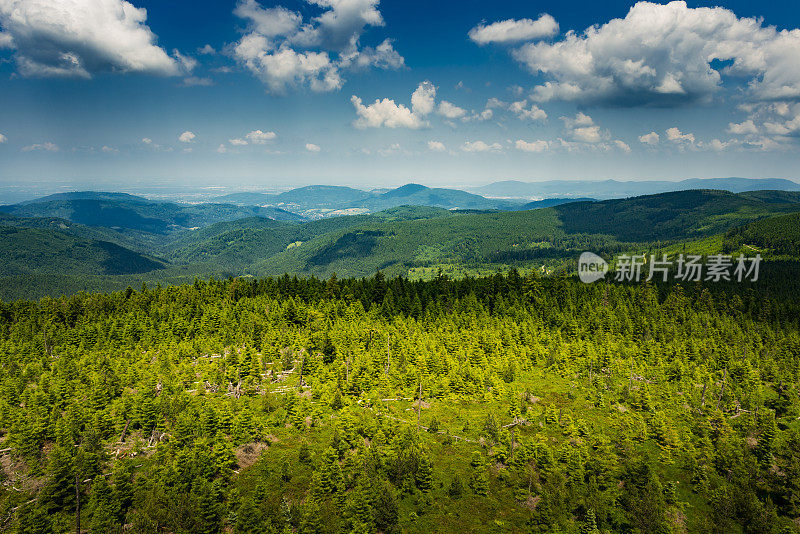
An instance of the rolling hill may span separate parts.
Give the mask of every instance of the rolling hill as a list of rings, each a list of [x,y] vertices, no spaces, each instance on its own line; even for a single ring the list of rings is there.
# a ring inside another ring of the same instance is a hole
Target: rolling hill
[[[555,207],[567,233],[607,234],[624,241],[640,241],[674,239],[682,237],[697,237],[718,233],[737,225],[742,224],[776,213],[795,211],[800,209],[795,203],[783,203],[767,202],[725,191],[707,190],[692,190],[597,202],[582,202],[565,204]]]
[[[578,202],[528,211],[481,213],[453,213],[449,218],[386,222],[371,221],[317,237],[266,259],[248,270],[251,274],[262,275],[290,272],[326,276],[334,272],[343,276],[363,276],[380,269],[392,274],[408,273],[410,269],[450,265],[469,265],[504,264],[535,261],[546,263],[571,257],[583,250],[602,252],[619,252],[637,244],[701,238],[723,232],[731,228],[777,214],[800,210],[800,204],[782,204],[763,202],[724,191],[699,190],[599,202]]]
[[[792,214],[764,219],[739,227],[731,229],[725,234],[722,246],[724,251],[729,252],[745,247],[752,251],[781,256],[785,255],[795,257],[800,257],[800,213],[792,213]]]
[[[313,185],[294,189],[277,195],[273,198],[274,205],[288,204],[298,206],[302,208],[323,208],[338,209],[354,206],[371,195],[368,192],[361,190],[343,186]]]
[[[589,198],[549,198],[544,200],[533,201],[523,205],[518,209],[525,210],[536,209],[550,207],[573,202],[593,202],[597,199]]]
[[[357,206],[369,208],[371,210],[376,211],[402,205],[414,205],[438,207],[448,209],[512,209],[520,205],[511,202],[488,199],[478,195],[454,189],[432,188],[417,184],[408,184],[362,201]]]
[[[698,189],[715,189],[731,191],[735,193],[760,190],[773,190],[800,191],[800,184],[791,180],[779,179],[716,178],[712,179],[690,179],[679,181],[629,181],[607,180],[603,181],[571,180],[556,180],[536,182],[525,182],[512,180],[497,182],[472,189],[475,193],[491,197],[512,198],[588,197],[602,199],[620,198],[668,192]]]
[[[300,216],[277,208],[248,207],[229,204],[199,204],[193,205],[153,202],[135,197],[120,199],[96,198],[58,198],[0,207],[0,212],[22,217],[41,217],[60,218],[87,226],[112,228],[121,231],[130,231],[164,235],[190,228],[207,226],[219,222],[255,216],[284,220],[299,221],[304,219]]]
[[[308,210],[339,210],[351,208],[361,208],[374,212],[405,205],[437,207],[448,209],[518,209],[522,203],[510,201],[485,198],[479,195],[455,189],[441,188],[431,188],[418,184],[410,183],[394,189],[386,190],[365,191],[348,187],[319,185],[298,188],[276,195],[248,192],[227,194],[213,200],[240,205],[266,205],[278,207],[291,211],[302,212]]]
[[[246,215],[260,209],[217,204],[193,206],[92,199],[55,200],[18,207],[20,213],[58,213],[93,224],[104,222],[105,208],[123,210],[120,217],[110,219],[139,230],[80,224],[66,218],[0,216],[7,254],[15,254],[1,272],[6,295],[15,295],[13,286],[26,286],[25,295],[31,297],[30,276],[47,274],[46,291],[58,290],[57,276],[73,276],[69,287],[76,287],[77,275],[102,277],[103,287],[116,287],[136,276],[139,281],[191,280],[193,276],[280,275],[290,273],[305,276],[368,276],[378,270],[415,277],[432,277],[440,268],[453,275],[490,273],[511,266],[549,270],[563,268],[585,249],[609,256],[631,250],[666,250],[670,247],[700,247],[704,250],[737,250],[745,245],[793,256],[800,194],[770,191],[737,194],[718,190],[691,190],[615,200],[570,202],[518,211],[468,209],[459,210],[419,206],[400,206],[369,214],[302,221],[283,221],[254,216],[219,221],[194,229],[186,229],[193,221]],[[435,189],[412,186],[383,193],[393,202],[438,193]],[[99,209],[86,213],[72,211],[83,202],[100,203]]]
[[[164,249],[164,256],[172,261],[180,263],[207,262],[229,266],[244,267],[312,239],[333,232],[366,224],[433,218],[452,215],[448,210],[424,207],[398,207],[371,215],[362,215],[338,217],[311,221],[301,224],[296,224],[260,218],[248,218],[235,221],[218,223],[206,228],[191,232],[186,232]]]
[[[144,197],[126,193],[112,192],[84,191],[75,191],[71,192],[57,193],[18,203],[21,205],[57,201],[88,200],[99,200],[127,202],[150,203],[151,201]]]
[[[140,254],[110,242],[90,239],[83,239],[57,230],[28,228],[7,226],[0,226],[0,255],[4,260],[0,265],[0,276],[10,276],[37,273],[84,275],[118,275],[143,273],[165,268],[166,262]]]

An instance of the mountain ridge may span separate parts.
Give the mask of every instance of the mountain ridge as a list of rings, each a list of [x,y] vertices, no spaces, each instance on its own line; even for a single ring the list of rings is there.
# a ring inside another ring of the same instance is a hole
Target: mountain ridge
[[[800,191],[800,184],[789,179],[761,178],[730,178],[687,179],[676,181],[657,180],[653,181],[641,180],[622,181],[613,179],[597,181],[585,180],[551,180],[536,182],[525,182],[517,180],[506,180],[468,189],[479,194],[500,198],[545,198],[559,196],[566,197],[581,196],[601,199],[622,198],[675,191],[698,189],[713,189],[728,190],[734,193],[759,190],[777,190]]]

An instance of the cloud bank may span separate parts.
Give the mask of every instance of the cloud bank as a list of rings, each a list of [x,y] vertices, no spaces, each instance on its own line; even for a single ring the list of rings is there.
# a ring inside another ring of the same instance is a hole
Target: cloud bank
[[[710,101],[727,80],[743,84],[748,97],[758,101],[800,98],[800,29],[778,31],[774,26],[764,26],[762,19],[738,17],[726,8],[689,8],[685,1],[674,1],[667,4],[640,2],[634,5],[624,18],[612,20],[602,25],[593,26],[580,33],[571,31],[555,42],[532,42],[516,48],[511,54],[532,73],[544,76],[547,80],[533,89],[532,98],[538,102],[559,100],[590,104],[625,106],[671,106],[700,101]]]
[[[137,72],[164,75],[177,75],[188,70],[185,56],[170,57],[165,50],[156,45],[157,38],[146,24],[147,11],[123,0],[0,0],[0,48],[13,48],[18,71],[24,76],[90,78],[93,74],[103,72]]]
[[[548,14],[543,14],[537,20],[527,19],[516,20],[510,19],[493,23],[488,25],[480,24],[469,31],[469,36],[471,40],[481,45],[492,43],[507,43],[527,41],[554,36],[559,32],[559,26],[555,19]]]
[[[366,28],[384,26],[384,21],[377,7],[379,0],[306,0],[308,4],[322,8],[322,13],[304,22],[303,15],[280,6],[264,8],[254,0],[240,0],[233,13],[248,22],[247,32],[232,47],[232,56],[266,85],[269,92],[281,94],[294,87],[306,87],[319,92],[333,91],[341,88],[344,82],[342,71],[346,69],[362,69],[371,67],[391,69],[404,67],[404,60],[394,48],[391,40],[387,39],[375,47],[361,47],[360,40]]]

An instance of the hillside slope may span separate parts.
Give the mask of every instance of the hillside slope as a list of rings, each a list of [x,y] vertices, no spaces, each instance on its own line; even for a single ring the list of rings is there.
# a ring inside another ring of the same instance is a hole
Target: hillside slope
[[[398,207],[371,215],[362,215],[328,218],[297,224],[260,218],[250,218],[220,223],[192,232],[186,232],[168,245],[163,252],[168,259],[180,263],[199,262],[209,262],[222,265],[244,267],[315,238],[344,229],[366,224],[393,221],[423,219],[452,215],[449,211],[435,208],[417,207]]]
[[[536,182],[524,182],[512,180],[498,182],[475,188],[471,191],[479,194],[494,197],[523,198],[575,197],[587,197],[607,199],[698,189],[717,189],[730,191],[735,193],[760,190],[777,190],[800,191],[800,184],[791,180],[779,179],[716,178],[712,179],[690,179],[679,181],[631,181],[609,180],[602,181],[580,180],[555,180]]]
[[[277,254],[252,267],[249,272],[257,275],[278,274],[289,272],[326,276],[334,272],[343,276],[363,276],[382,268],[393,274],[402,274],[415,267],[432,267],[438,264],[473,265],[537,260],[544,261],[567,258],[577,255],[581,249],[599,252],[620,252],[635,243],[693,239],[717,234],[733,227],[773,215],[800,210],[800,204],[762,202],[727,192],[699,190],[599,202],[579,202],[528,211],[479,213],[455,213],[444,219],[368,223],[323,235]]]
[[[0,212],[22,217],[48,217],[61,218],[88,226],[103,227],[126,231],[145,232],[153,234],[167,234],[190,228],[207,226],[217,222],[255,216],[286,220],[300,221],[302,217],[277,208],[247,207],[228,204],[204,204],[190,205],[133,200],[115,200],[88,198],[60,199],[7,206],[0,206]]]
[[[56,230],[4,226],[0,226],[0,257],[4,258],[0,265],[0,275],[9,276],[33,273],[90,274],[116,275],[142,273],[164,268],[165,264],[157,259],[146,256],[107,241],[84,239]]]

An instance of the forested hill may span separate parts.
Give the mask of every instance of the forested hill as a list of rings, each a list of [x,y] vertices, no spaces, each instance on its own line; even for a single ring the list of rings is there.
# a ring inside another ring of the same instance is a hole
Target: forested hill
[[[368,275],[379,269],[395,274],[437,269],[440,265],[477,269],[490,266],[562,265],[565,258],[574,260],[584,249],[611,255],[637,247],[654,248],[670,242],[684,242],[713,235],[756,220],[778,214],[800,211],[800,204],[787,198],[785,202],[766,201],[722,191],[698,190],[598,202],[577,202],[528,211],[476,213],[452,213],[447,217],[402,221],[370,221],[334,232],[330,232],[274,255],[246,270],[254,275],[277,275],[287,272],[327,276],[334,272],[350,276]]]
[[[64,195],[56,195],[51,199],[45,198],[32,202],[7,206],[0,206],[0,212],[21,217],[57,217],[88,226],[111,228],[131,232],[144,232],[154,234],[167,234],[190,228],[207,226],[216,222],[254,216],[268,217],[275,219],[301,221],[302,217],[277,208],[245,207],[228,204],[202,204],[192,205],[148,201],[138,196],[99,193],[93,196],[84,194]]]
[[[288,273],[304,276],[369,276],[380,270],[387,274],[429,279],[441,270],[453,276],[480,275],[511,267],[548,273],[573,270],[576,258],[587,249],[609,258],[624,252],[651,253],[658,251],[698,250],[703,254],[762,251],[764,257],[782,255],[797,260],[799,256],[782,245],[782,253],[752,232],[740,233],[740,238],[725,237],[726,232],[771,217],[800,212],[800,195],[791,192],[763,191],[735,194],[725,191],[697,190],[612,200],[571,202],[536,209],[516,211],[486,210],[451,210],[427,206],[402,206],[368,214],[322,218],[305,222],[267,218],[262,210],[274,209],[215,204],[190,206],[156,203],[99,193],[97,199],[85,194],[16,206],[13,212],[40,215],[27,217],[0,214],[0,227],[38,229],[30,236],[52,232],[51,240],[63,243],[66,233],[78,242],[105,241],[121,247],[110,252],[54,245],[49,262],[43,259],[41,245],[17,247],[13,261],[0,272],[0,299],[29,298],[96,288],[109,290],[150,283],[180,283],[210,276],[277,276]],[[109,253],[121,257],[147,257],[157,263],[132,261],[131,268],[107,267],[104,259]],[[405,197],[436,191],[420,186],[409,186],[383,194]]]
[[[780,534],[797,531],[800,488],[800,329],[797,292],[765,294],[737,286],[584,285],[568,278],[521,277],[513,271],[507,276],[414,282],[403,279],[243,279],[0,304],[0,530],[11,532],[73,532],[79,515],[81,532],[265,533],[436,532],[751,532]]]
[[[337,210],[351,208],[364,208],[373,212],[405,205],[414,205],[436,207],[451,209],[518,209],[524,202],[488,198],[456,189],[440,188],[431,188],[418,184],[410,183],[394,189],[367,191],[344,186],[316,185],[302,187],[278,194],[250,193],[235,193],[218,197],[214,201],[246,205],[267,205],[299,210]]]
[[[111,242],[80,238],[57,230],[0,226],[0,256],[3,260],[0,264],[0,276],[27,275],[37,273],[83,275],[117,275],[143,273],[165,268],[163,261],[134,252]]]

